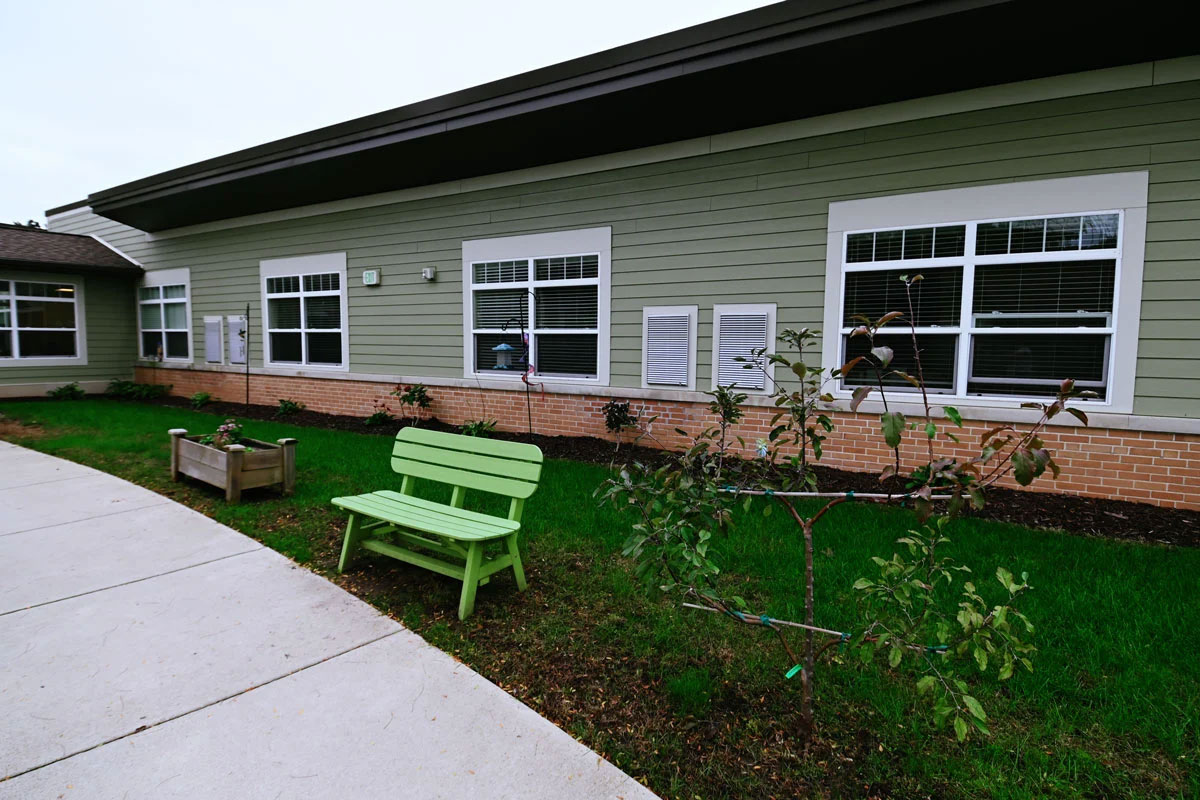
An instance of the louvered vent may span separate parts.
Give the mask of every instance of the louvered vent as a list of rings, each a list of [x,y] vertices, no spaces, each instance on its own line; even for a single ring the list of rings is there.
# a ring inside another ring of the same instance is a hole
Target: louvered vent
[[[223,363],[222,321],[221,317],[204,317],[204,336],[205,360],[209,363]]]
[[[725,386],[736,384],[739,389],[761,390],[765,388],[765,376],[760,368],[745,369],[745,362],[738,362],[736,358],[751,358],[754,350],[768,347],[768,315],[764,313],[729,313],[720,316],[717,367],[718,385]]]
[[[689,316],[685,313],[684,314],[652,315],[646,317],[646,382],[650,385],[687,387],[690,359],[689,347],[690,341]]]

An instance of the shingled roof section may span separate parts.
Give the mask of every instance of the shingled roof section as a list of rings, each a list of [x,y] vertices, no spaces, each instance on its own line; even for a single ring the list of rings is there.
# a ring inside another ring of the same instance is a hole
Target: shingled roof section
[[[83,270],[90,272],[136,275],[142,273],[142,267],[93,237],[84,235],[60,233],[16,225],[0,224],[0,265],[29,267],[49,271]]]

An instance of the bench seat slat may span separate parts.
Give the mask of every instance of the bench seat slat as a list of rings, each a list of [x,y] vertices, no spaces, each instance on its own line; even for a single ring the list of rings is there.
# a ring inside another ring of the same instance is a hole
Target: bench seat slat
[[[419,505],[407,502],[416,498],[389,492],[395,497],[386,497],[379,493],[333,499],[333,504],[353,512],[377,519],[383,519],[396,525],[465,541],[475,541],[499,538],[510,534],[521,528],[518,522],[476,514],[474,519],[459,513],[448,513],[448,511],[463,512],[463,509],[438,508]]]

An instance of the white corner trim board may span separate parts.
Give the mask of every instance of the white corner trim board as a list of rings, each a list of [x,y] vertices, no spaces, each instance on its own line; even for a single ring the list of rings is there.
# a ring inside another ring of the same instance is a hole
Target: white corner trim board
[[[1099,412],[1129,415],[1133,410],[1147,216],[1148,172],[1140,171],[1034,181],[1027,181],[836,202],[829,206],[824,315],[825,342],[822,348],[822,364],[828,372],[843,364],[843,294],[848,270],[892,268],[915,273],[942,265],[964,265],[963,297],[971,298],[975,261],[1019,264],[1024,261],[1050,262],[1060,259],[1106,258],[1115,265],[1111,327],[1097,332],[1109,332],[1105,399],[1082,402]],[[1120,218],[1118,244],[1111,250],[1045,251],[998,256],[980,256],[975,246],[975,227],[996,220],[1086,216],[1090,214],[1113,214]],[[966,243],[961,257],[880,261],[860,266],[846,250],[848,237],[857,232],[931,227],[956,223],[966,225]],[[964,299],[961,329],[946,332],[961,337],[955,368],[958,373],[954,391],[937,395],[936,404],[1011,410],[1030,398],[973,395],[966,392],[972,336],[971,310]],[[899,403],[913,399],[909,392],[888,390],[889,398]],[[849,398],[850,390],[839,387],[834,393],[837,398]],[[1016,329],[990,328],[991,332],[1021,333]]]

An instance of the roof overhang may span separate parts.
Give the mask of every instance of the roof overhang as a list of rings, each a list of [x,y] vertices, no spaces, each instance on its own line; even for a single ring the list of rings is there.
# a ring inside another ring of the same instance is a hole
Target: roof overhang
[[[148,232],[541,165],[942,93],[1178,56],[1196,52],[1189,32],[1154,2],[1140,4],[1136,13],[1107,13],[1106,7],[1027,0],[816,0],[781,3],[487,84],[204,161],[93,194],[88,202],[97,213]]]
[[[84,263],[44,262],[0,258],[0,268],[5,268],[27,272],[55,274],[84,274],[90,276],[95,275],[134,280],[144,274],[144,268],[134,265],[123,267],[99,265]]]

